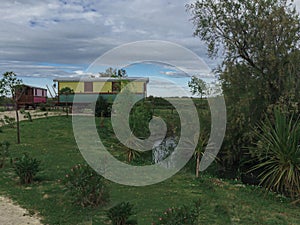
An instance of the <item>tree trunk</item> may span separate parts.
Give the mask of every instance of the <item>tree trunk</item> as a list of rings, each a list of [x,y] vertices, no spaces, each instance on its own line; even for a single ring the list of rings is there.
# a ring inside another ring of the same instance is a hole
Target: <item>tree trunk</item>
[[[196,177],[198,178],[199,177],[199,173],[200,161],[200,154],[197,154],[196,165]]]
[[[100,127],[102,127],[103,129],[104,125],[104,116],[103,111],[101,111],[100,118]]]
[[[69,108],[68,110],[68,104],[67,99],[68,101],[68,96],[66,96],[66,115],[68,118],[68,112]]]
[[[19,104],[15,103],[15,108],[16,116],[17,130],[17,143],[20,144],[20,131],[19,118],[18,109],[18,105]]]

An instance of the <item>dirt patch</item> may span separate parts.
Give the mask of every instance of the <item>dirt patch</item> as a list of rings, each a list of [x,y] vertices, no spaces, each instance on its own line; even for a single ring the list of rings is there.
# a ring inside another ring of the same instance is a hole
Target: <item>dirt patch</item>
[[[65,114],[63,112],[45,112],[34,110],[26,110],[26,112],[30,112],[32,119],[43,118],[45,118],[47,113],[47,116],[57,116]],[[0,119],[4,118],[4,116],[9,116],[7,117],[15,118],[16,120],[16,115],[15,111],[6,111],[4,112],[0,112]],[[25,118],[25,114],[20,113],[20,110],[19,112],[19,119],[20,121],[25,120],[27,120],[27,118]]]
[[[32,225],[42,225],[42,224],[36,215],[34,215],[30,216],[29,212],[16,204],[6,197],[0,196],[0,224],[11,225],[23,225],[27,224]]]

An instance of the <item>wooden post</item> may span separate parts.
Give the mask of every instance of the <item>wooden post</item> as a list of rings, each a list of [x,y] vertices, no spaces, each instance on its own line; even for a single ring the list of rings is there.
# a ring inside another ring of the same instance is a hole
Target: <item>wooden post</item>
[[[18,108],[18,104],[16,100],[15,105],[16,118],[17,126],[17,143],[20,144],[20,132],[19,119]]]

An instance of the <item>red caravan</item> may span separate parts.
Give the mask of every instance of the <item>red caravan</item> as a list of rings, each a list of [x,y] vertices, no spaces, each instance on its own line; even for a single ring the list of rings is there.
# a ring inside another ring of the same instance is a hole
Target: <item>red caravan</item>
[[[29,108],[30,106],[34,108],[36,108],[36,106],[42,103],[46,103],[47,101],[47,89],[42,88],[38,87],[35,87],[27,85],[22,85],[22,88],[19,89],[18,93],[16,93],[17,98],[19,98],[18,101],[18,106],[21,107]]]

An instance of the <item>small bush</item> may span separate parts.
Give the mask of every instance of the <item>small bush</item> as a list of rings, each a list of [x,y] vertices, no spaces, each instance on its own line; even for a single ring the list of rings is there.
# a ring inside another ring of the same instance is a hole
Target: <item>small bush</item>
[[[133,208],[133,204],[131,204],[128,202],[122,202],[120,203],[108,210],[107,215],[111,220],[113,225],[130,225],[137,224],[137,221],[135,220],[128,220],[130,216],[134,215]]]
[[[103,206],[109,202],[109,192],[104,178],[95,172],[92,168],[87,165],[81,165],[79,164],[70,169],[70,173],[66,174],[66,175],[63,181],[66,187],[68,193],[74,198],[73,201],[76,204],[78,204],[84,207],[90,206],[92,207]]]
[[[152,224],[155,225],[198,225],[198,218],[200,214],[200,201],[196,201],[192,206],[188,206],[184,205],[180,207],[176,208],[169,208],[159,217],[158,222]]]
[[[6,158],[10,156],[9,152],[9,148],[10,144],[8,141],[4,141],[0,143],[0,168],[3,168],[5,164]]]
[[[19,177],[22,184],[28,184],[32,183],[36,174],[40,171],[39,167],[40,165],[40,161],[37,160],[37,159],[29,157],[27,153],[24,153],[22,157],[14,162],[14,169],[16,173]]]

